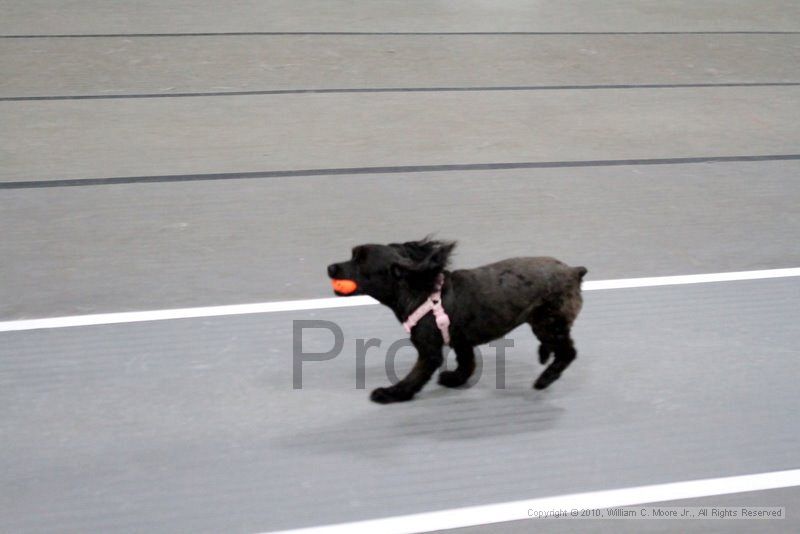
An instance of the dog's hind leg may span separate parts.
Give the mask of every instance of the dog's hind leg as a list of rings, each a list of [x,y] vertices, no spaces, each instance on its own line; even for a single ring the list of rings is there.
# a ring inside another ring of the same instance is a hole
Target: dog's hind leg
[[[538,350],[539,361],[542,365],[546,364],[550,357],[554,352],[554,348],[548,341],[546,320],[542,318],[542,313],[537,310],[528,322],[531,326],[532,330],[534,334],[540,342]]]
[[[575,360],[577,353],[568,329],[565,329],[559,333],[555,334],[549,344],[553,347],[555,357],[553,361],[542,373],[535,382],[533,387],[536,389],[545,389],[553,382],[559,378],[564,370]]]
[[[546,343],[540,340],[540,344],[538,350],[539,361],[543,365],[545,365],[554,351],[553,347]]]
[[[468,344],[463,346],[455,346],[457,366],[455,370],[449,371],[441,371],[438,378],[438,383],[446,387],[458,387],[464,385],[472,375],[475,369],[475,359],[474,348]]]
[[[533,387],[537,389],[544,389],[560,377],[562,373],[576,358],[577,352],[570,334],[571,325],[580,308],[580,302],[576,305],[555,309],[546,305],[535,310],[529,321],[534,332],[541,342],[539,350],[540,361],[544,364],[549,358],[550,354],[554,354],[554,360],[536,380]]]

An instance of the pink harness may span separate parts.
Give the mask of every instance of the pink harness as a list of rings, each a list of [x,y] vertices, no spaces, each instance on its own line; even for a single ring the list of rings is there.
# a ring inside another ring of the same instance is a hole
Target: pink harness
[[[450,340],[449,330],[450,320],[442,305],[441,291],[444,283],[444,274],[440,273],[437,278],[434,292],[430,295],[426,301],[422,304],[413,312],[409,316],[403,324],[405,331],[410,333],[412,328],[429,312],[433,311],[436,323],[441,332],[445,344],[449,344]]]

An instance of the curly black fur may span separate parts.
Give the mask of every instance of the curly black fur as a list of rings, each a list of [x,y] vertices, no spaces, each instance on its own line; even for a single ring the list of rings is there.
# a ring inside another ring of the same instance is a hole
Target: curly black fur
[[[576,351],[569,331],[582,306],[581,281],[587,270],[583,267],[571,267],[553,258],[543,257],[512,258],[473,269],[463,269],[450,272],[446,269],[455,243],[426,238],[419,241],[385,245],[368,244],[355,247],[350,260],[328,265],[329,277],[355,280],[358,287],[354,294],[367,294],[393,310],[397,318],[402,322],[433,292],[437,275],[443,272],[446,278],[442,293],[443,305],[451,320],[450,333],[452,346],[456,354],[457,369],[439,373],[439,383],[448,387],[459,387],[467,382],[475,368],[474,347],[501,337],[526,321],[540,341],[539,360],[543,365],[554,355],[553,361],[535,381],[534,388],[544,389],[557,379],[576,357]],[[443,337],[429,313],[412,329],[411,340],[418,352],[418,360],[409,375],[393,386],[373,390],[371,398],[374,402],[386,403],[410,400],[427,382],[442,362]]]

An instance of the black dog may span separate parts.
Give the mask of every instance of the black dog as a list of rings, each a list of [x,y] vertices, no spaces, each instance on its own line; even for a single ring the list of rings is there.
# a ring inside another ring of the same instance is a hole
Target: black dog
[[[437,281],[445,280],[441,291],[442,305],[451,321],[443,335],[432,313],[427,313],[411,331],[411,340],[418,352],[418,359],[411,372],[394,386],[374,389],[370,398],[379,404],[410,400],[425,384],[443,361],[444,335],[450,334],[450,344],[456,353],[457,369],[439,373],[439,383],[447,387],[459,387],[467,382],[475,367],[473,347],[497,339],[523,323],[529,323],[540,342],[539,360],[544,365],[553,353],[554,360],[535,381],[533,388],[544,389],[557,379],[577,356],[569,331],[582,306],[581,281],[587,270],[583,267],[571,267],[555,259],[546,257],[513,258],[473,269],[445,271],[454,243],[426,239],[419,241],[386,245],[363,245],[353,248],[351,260],[327,266],[330,278],[352,280],[357,288],[348,295],[362,294],[370,296],[392,309],[402,323],[437,290]]]

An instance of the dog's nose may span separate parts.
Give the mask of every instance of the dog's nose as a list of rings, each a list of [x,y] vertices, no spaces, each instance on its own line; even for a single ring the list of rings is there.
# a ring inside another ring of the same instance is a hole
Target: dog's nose
[[[330,278],[336,278],[336,276],[338,272],[338,267],[336,264],[332,264],[328,266],[327,271]]]

